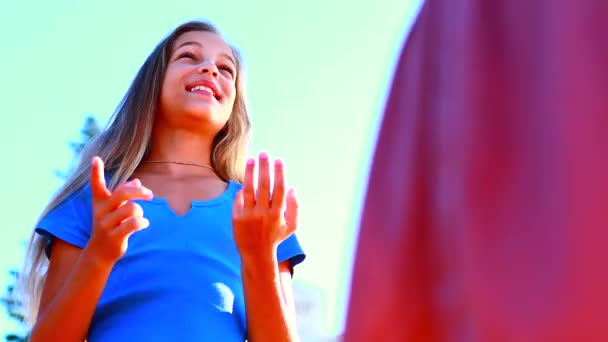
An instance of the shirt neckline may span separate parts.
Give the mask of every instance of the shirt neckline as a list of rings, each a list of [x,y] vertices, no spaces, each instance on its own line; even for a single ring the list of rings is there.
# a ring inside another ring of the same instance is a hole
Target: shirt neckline
[[[226,189],[223,193],[216,197],[208,200],[192,200],[191,203],[192,207],[202,207],[216,205],[223,202],[231,197],[235,192],[237,185],[237,183],[232,180],[229,180]],[[154,197],[151,199],[145,201],[158,204],[168,204],[167,198],[163,197]]]

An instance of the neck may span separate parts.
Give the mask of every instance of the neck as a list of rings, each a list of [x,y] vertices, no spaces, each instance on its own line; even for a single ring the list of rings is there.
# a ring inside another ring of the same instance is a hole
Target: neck
[[[194,165],[176,164],[179,163],[185,163],[203,165],[211,165],[211,156],[213,137],[202,136],[191,131],[171,129],[173,130],[164,130],[158,129],[153,132],[151,146],[147,157],[142,165],[147,169],[151,169],[176,175],[185,173],[188,174],[196,173],[207,174],[214,173],[211,169],[204,167]],[[144,163],[147,161],[178,162],[176,163]]]

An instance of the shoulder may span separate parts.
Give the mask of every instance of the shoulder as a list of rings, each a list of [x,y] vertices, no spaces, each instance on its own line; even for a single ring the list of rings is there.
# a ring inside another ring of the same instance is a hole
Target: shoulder
[[[80,212],[89,208],[91,200],[91,190],[90,186],[88,182],[83,185],[75,189],[71,190],[63,190],[64,193],[67,192],[71,193],[64,198],[65,199],[60,199],[47,214],[46,216],[50,215],[64,213],[74,211]]]
[[[235,198],[237,193],[243,188],[243,184],[237,181],[233,180],[229,180],[227,185],[227,189],[225,193],[226,194],[233,198]]]
[[[49,211],[43,215],[36,225],[35,230],[45,241],[45,253],[50,258],[50,250],[52,243],[55,239],[59,239],[76,246],[80,248],[84,248],[90,235],[91,227],[92,208],[91,201],[91,191],[89,186],[86,184],[72,191],[64,200],[59,199],[54,203]]]
[[[232,187],[233,187],[235,192],[237,192],[243,188],[243,184],[239,182],[234,180],[230,180],[228,183],[229,188]]]

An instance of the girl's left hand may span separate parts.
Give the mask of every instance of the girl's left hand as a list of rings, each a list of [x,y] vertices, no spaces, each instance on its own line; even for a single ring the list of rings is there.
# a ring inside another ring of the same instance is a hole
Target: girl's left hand
[[[259,153],[259,165],[257,195],[254,186],[254,179],[255,159],[251,158],[247,161],[244,185],[242,189],[237,193],[233,209],[233,234],[238,249],[242,257],[261,255],[276,254],[276,249],[279,244],[295,232],[297,225],[297,213],[298,205],[292,188],[285,194],[285,180],[282,160],[277,159],[274,163],[274,184],[271,192],[268,153]]]

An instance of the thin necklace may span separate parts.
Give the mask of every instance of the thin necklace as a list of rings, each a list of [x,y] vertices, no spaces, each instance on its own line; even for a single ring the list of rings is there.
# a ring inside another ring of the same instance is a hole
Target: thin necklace
[[[144,161],[141,163],[171,163],[175,164],[184,165],[195,166],[208,168],[212,170],[214,170],[215,169],[211,166],[206,164],[201,164],[185,162],[169,161],[152,160],[150,161]]]

